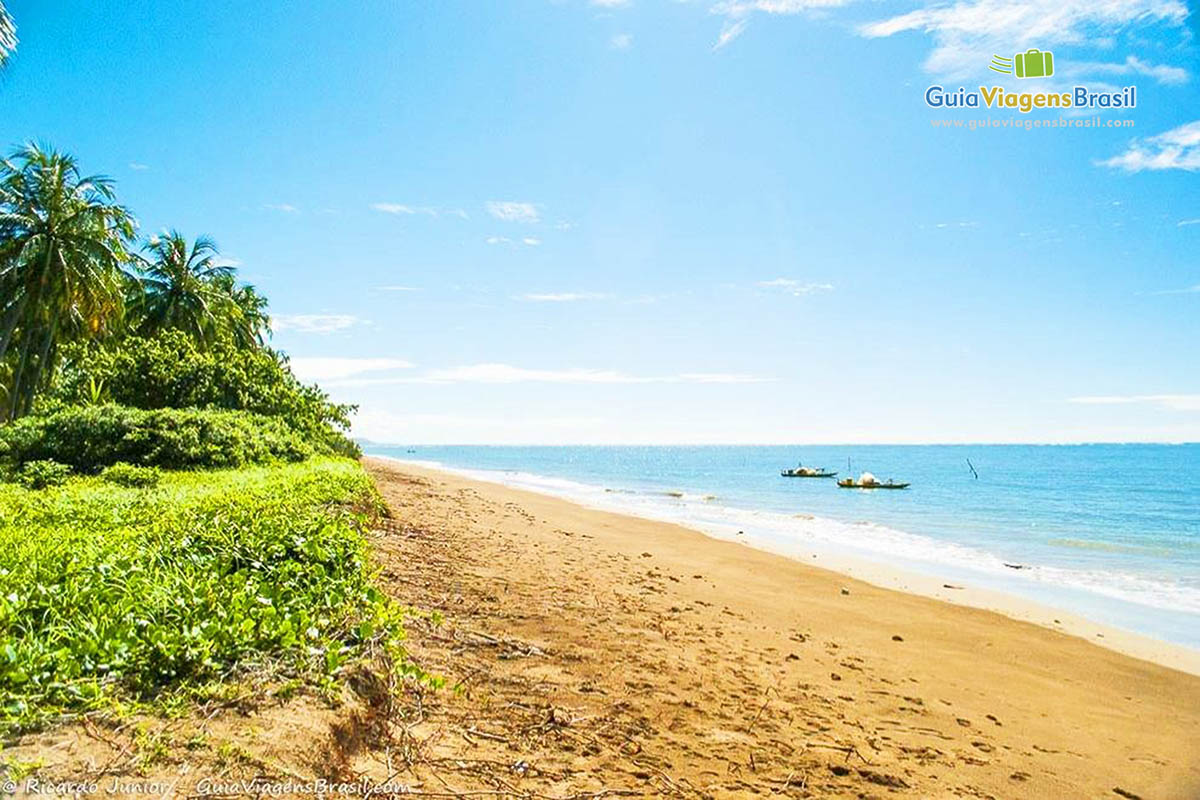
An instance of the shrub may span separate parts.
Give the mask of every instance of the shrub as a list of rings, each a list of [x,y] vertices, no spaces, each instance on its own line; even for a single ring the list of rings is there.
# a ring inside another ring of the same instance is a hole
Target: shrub
[[[72,470],[69,466],[49,459],[35,460],[24,463],[17,473],[18,482],[27,489],[38,490],[63,484],[71,474]]]
[[[162,472],[156,467],[143,467],[119,462],[102,470],[100,476],[104,481],[131,488],[141,488],[155,486],[161,481]]]
[[[120,698],[149,698],[255,672],[255,680],[296,676],[322,683],[336,677],[346,664],[378,649],[400,659],[401,611],[374,586],[362,530],[366,515],[380,509],[378,494],[359,465],[349,460],[321,458],[303,463],[214,472],[167,474],[155,491],[131,490],[97,482],[78,482],[37,501],[15,487],[0,486],[0,734],[62,711],[92,709]]]
[[[183,409],[140,410],[111,404],[84,408],[69,407],[45,416],[26,417],[0,428],[0,459],[16,465],[49,458],[86,473],[121,462],[172,469],[234,467],[246,464],[276,461],[300,461],[314,454],[314,447],[298,432],[279,420],[242,411]],[[327,446],[321,450],[327,453],[332,449]]]
[[[208,408],[247,411],[260,415],[282,418],[289,427],[301,432],[321,450],[356,457],[362,454],[345,435],[354,406],[335,404],[319,388],[302,384],[291,372],[286,357],[269,349],[239,347],[231,342],[220,342],[203,350],[184,332],[169,330],[151,337],[128,336],[113,342],[71,346],[64,349],[63,366],[56,377],[53,390],[41,406],[44,410],[70,405],[94,405],[105,401],[142,409],[181,408]]]

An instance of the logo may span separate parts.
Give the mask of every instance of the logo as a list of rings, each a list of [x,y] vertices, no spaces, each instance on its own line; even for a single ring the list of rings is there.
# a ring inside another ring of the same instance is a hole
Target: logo
[[[1049,77],[1054,74],[1054,61],[1052,52],[1032,48],[1023,53],[1017,53],[1011,58],[997,55],[993,55],[989,68],[993,71],[1006,74],[1014,74],[1018,78],[1026,78]]]
[[[1080,85],[1061,88],[1057,91],[1009,91],[1000,86],[979,86],[976,92],[961,86],[955,90],[934,84],[925,90],[925,103],[929,108],[1014,110],[1022,114],[1051,109],[1131,109],[1137,107],[1137,86],[1132,85],[1119,89],[1107,86],[1099,90]],[[1052,53],[1033,48],[1009,58],[993,54],[989,67],[992,71],[1012,75],[1021,79],[1054,76],[1054,58]]]

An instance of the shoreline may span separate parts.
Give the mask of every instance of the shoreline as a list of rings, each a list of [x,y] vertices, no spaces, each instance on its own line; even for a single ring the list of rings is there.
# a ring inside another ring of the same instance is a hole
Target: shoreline
[[[718,536],[687,523],[593,505],[546,491],[511,484],[484,476],[487,470],[459,469],[416,459],[410,460],[387,455],[367,454],[367,459],[378,459],[408,468],[502,487],[506,490],[552,499],[592,511],[678,527],[718,542],[726,542],[775,556],[806,567],[825,571],[863,582],[879,588],[989,612],[1077,638],[1111,651],[1200,677],[1200,650],[1093,620],[1083,615],[1003,591],[970,585],[957,578],[944,578],[878,562],[867,558],[824,550],[807,558],[772,547],[767,542]]]
[[[400,537],[379,542],[378,555],[397,595],[444,615],[446,628],[412,632],[413,657],[461,680],[464,696],[422,734],[443,730],[443,722],[460,720],[470,738],[448,745],[446,758],[484,757],[505,765],[521,759],[560,776],[545,784],[548,794],[626,786],[694,787],[701,798],[773,793],[848,799],[889,794],[908,797],[1090,797],[1195,798],[1200,787],[1200,677],[1115,651],[1076,636],[992,612],[878,586],[823,568],[666,522],[589,508],[557,497],[382,459],[365,460],[399,526]],[[475,732],[547,730],[547,721],[565,725],[563,738],[480,740]]]

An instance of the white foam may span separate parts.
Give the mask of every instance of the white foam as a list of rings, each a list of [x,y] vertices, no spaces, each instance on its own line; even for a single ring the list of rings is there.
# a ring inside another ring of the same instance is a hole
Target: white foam
[[[642,491],[599,486],[526,472],[453,468],[437,462],[405,461],[480,480],[559,497],[593,508],[679,524],[722,539],[739,541],[780,554],[807,559],[815,552],[850,556],[904,567],[942,577],[949,567],[956,575],[970,574],[988,578],[990,583],[1025,589],[1022,594],[1040,595],[1036,587],[1073,590],[1150,608],[1200,615],[1200,588],[1112,570],[1080,570],[1024,563],[1019,570],[1008,566],[1003,558],[982,549],[914,534],[869,521],[845,522],[817,516],[788,514],[721,505],[712,494],[671,490]]]

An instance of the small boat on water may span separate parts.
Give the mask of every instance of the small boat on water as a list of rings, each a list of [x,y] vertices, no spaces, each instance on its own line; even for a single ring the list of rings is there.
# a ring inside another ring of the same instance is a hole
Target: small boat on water
[[[837,472],[829,471],[822,468],[807,467],[799,464],[798,467],[781,470],[780,474],[784,477],[805,478],[831,478],[837,475]]]
[[[905,489],[909,487],[911,483],[905,482],[896,482],[890,479],[885,482],[881,482],[876,479],[874,475],[868,472],[863,472],[857,480],[853,478],[847,478],[837,481],[837,485],[841,488],[876,489]]]

